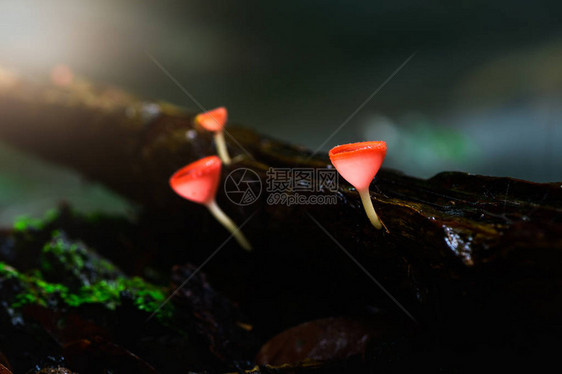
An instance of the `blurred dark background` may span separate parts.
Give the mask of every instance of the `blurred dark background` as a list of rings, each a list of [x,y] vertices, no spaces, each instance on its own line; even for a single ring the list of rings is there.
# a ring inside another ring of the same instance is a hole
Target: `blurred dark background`
[[[325,151],[339,143],[367,140],[387,140],[389,149],[385,165],[424,178],[448,169],[498,176],[510,176],[539,182],[562,181],[562,3],[553,1],[386,1],[382,2],[346,1],[148,1],[1,0],[0,5],[0,66],[17,71],[30,79],[42,79],[57,65],[66,64],[76,75],[119,86],[147,98],[170,101],[197,112],[198,108],[147,56],[152,55],[205,107],[227,106],[232,123],[239,123],[274,137]],[[0,224],[5,225],[21,214],[39,215],[63,198],[82,210],[128,211],[129,205],[119,197],[72,172],[31,157],[0,143]],[[378,89],[377,93],[324,145],[329,136]]]

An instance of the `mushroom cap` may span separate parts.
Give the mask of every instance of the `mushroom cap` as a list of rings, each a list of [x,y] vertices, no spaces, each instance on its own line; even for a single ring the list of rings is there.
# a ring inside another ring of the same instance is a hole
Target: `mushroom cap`
[[[202,204],[206,204],[212,201],[215,197],[220,177],[222,162],[217,156],[213,155],[194,162],[180,169],[174,173],[169,182],[172,189],[180,196],[191,201]]]
[[[216,132],[221,131],[224,127],[226,123],[227,119],[227,109],[224,107],[220,107],[197,115],[194,120],[196,124],[198,124],[204,128],[209,131]]]
[[[336,146],[329,151],[330,160],[341,176],[358,190],[367,189],[383,163],[387,149],[385,141],[369,141]]]

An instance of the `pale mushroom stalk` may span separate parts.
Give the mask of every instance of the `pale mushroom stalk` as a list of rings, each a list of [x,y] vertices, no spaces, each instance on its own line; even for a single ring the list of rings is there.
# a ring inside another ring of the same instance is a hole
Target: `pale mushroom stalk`
[[[207,203],[206,205],[209,210],[214,217],[230,232],[237,241],[242,248],[250,252],[252,249],[251,245],[241,231],[237,226],[220,208],[216,203],[214,199]]]
[[[227,165],[231,164],[231,159],[228,152],[223,131],[219,131],[215,133],[214,137],[217,148],[217,151],[218,155],[224,164]]]
[[[368,217],[370,221],[374,227],[380,230],[382,227],[382,223],[377,214],[372,203],[371,197],[368,189],[362,189],[358,191],[360,195],[363,206]]]

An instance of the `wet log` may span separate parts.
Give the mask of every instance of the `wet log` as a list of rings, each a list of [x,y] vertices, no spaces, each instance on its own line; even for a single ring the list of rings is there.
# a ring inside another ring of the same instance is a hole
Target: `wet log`
[[[235,162],[223,169],[223,178],[241,167],[254,171],[262,182],[263,192],[253,204],[243,206],[231,203],[219,187],[219,204],[238,222],[248,221],[242,229],[255,245],[254,253],[237,258],[240,267],[231,273],[251,272],[271,260],[306,264],[319,272],[326,270],[326,264],[315,265],[327,250],[338,251],[339,261],[348,261],[341,248],[353,256],[372,277],[380,281],[418,322],[443,332],[447,336],[486,330],[498,323],[548,326],[562,323],[562,271],[562,183],[535,183],[509,178],[489,177],[456,172],[445,172],[424,180],[383,168],[372,183],[370,192],[376,209],[390,232],[374,230],[364,214],[358,193],[341,178],[336,192],[323,184],[316,195],[337,197],[337,204],[281,205],[268,201],[269,194],[265,189],[270,168],[330,168],[330,162],[325,154],[314,155],[307,149],[277,141],[242,127],[229,124],[226,142]],[[204,226],[211,225],[202,209],[175,196],[168,187],[168,179],[175,170],[190,162],[215,153],[211,134],[193,125],[193,115],[169,104],[141,99],[112,87],[102,87],[79,80],[62,88],[9,76],[0,80],[0,111],[3,115],[0,130],[0,139],[46,159],[74,168],[87,177],[103,183],[151,212],[155,222],[165,220],[163,230],[176,239],[184,235],[219,244],[227,235],[211,234]],[[376,301],[389,308],[397,306],[374,287],[351,294],[378,293]],[[248,258],[252,259],[252,268],[245,268]],[[331,264],[335,275],[340,264]],[[248,274],[245,285],[250,285],[252,276]],[[212,236],[220,236],[221,241],[214,240]]]
[[[13,364],[16,372],[26,372],[34,366],[45,368],[67,365],[77,372],[83,373],[116,372],[135,372],[142,373],[175,372],[181,369],[196,371],[212,370],[218,372],[252,367],[250,362],[258,347],[257,336],[236,305],[212,288],[202,272],[194,273],[195,267],[188,265],[175,267],[171,282],[169,276],[163,275],[161,285],[140,278],[127,276],[115,263],[108,260],[101,252],[108,253],[122,251],[127,240],[122,241],[128,223],[124,220],[76,215],[65,207],[39,223],[32,222],[6,233],[0,232],[0,365],[8,367]],[[191,282],[183,286],[174,297],[167,298],[185,276],[191,276]],[[139,256],[128,255],[115,257],[123,264],[139,261]],[[48,357],[61,357],[62,361],[53,361]],[[98,253],[93,247],[100,248]]]

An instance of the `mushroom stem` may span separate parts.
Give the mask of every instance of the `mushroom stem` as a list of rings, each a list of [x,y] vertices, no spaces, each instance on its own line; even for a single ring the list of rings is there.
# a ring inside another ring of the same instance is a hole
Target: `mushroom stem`
[[[240,230],[236,225],[220,208],[216,203],[217,202],[213,199],[206,205],[209,210],[216,219],[231,233],[243,249],[249,251],[253,249],[251,245]]]
[[[216,145],[217,147],[217,152],[222,161],[225,165],[229,165],[231,162],[231,160],[227,149],[223,131],[217,131],[214,136]]]
[[[372,203],[371,197],[368,189],[362,189],[358,190],[365,210],[368,217],[373,226],[378,229],[382,229],[382,223],[377,214]]]

